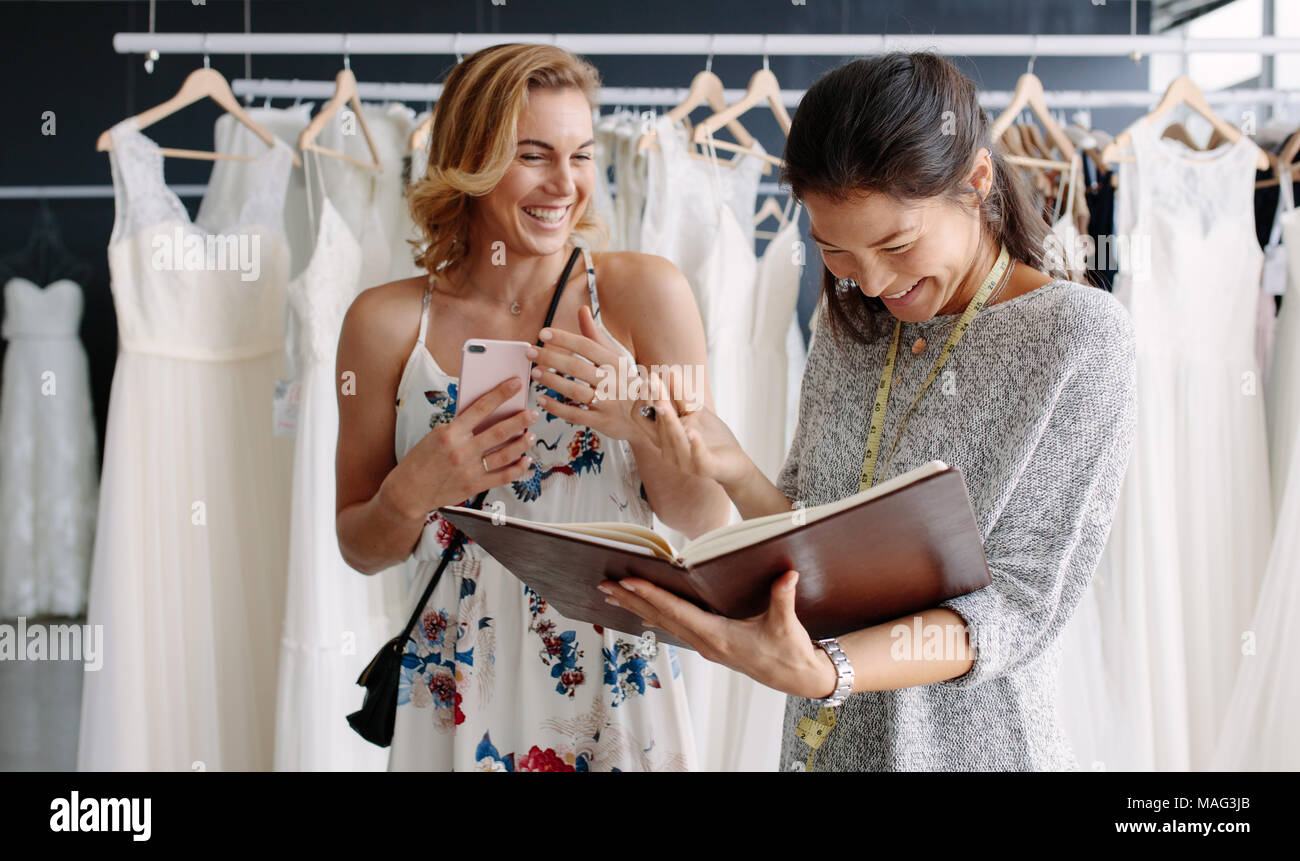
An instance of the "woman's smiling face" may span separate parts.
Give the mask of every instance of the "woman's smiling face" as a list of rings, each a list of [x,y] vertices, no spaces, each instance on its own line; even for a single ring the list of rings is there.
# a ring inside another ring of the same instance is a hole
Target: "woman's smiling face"
[[[490,193],[472,201],[476,231],[486,246],[500,239],[512,253],[540,257],[560,251],[584,213],[595,184],[595,146],[590,105],[580,90],[573,88],[537,89],[530,92],[528,105],[519,117],[516,158]]]
[[[866,297],[878,297],[896,318],[915,323],[940,314],[960,313],[971,294],[972,278],[981,278],[986,268],[979,265],[982,251],[986,256],[989,242],[983,234],[979,212],[970,204],[943,198],[903,201],[883,193],[867,192],[842,201],[811,192],[803,199],[809,214],[811,235],[821,250],[825,266],[837,278],[854,280]],[[992,166],[986,151],[982,149],[970,176],[971,185],[982,197],[988,190]]]

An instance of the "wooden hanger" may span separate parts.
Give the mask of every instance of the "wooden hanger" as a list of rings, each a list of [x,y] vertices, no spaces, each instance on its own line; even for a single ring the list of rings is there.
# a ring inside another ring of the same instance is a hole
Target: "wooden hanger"
[[[990,135],[994,141],[1000,140],[1023,109],[1028,108],[1038,120],[1047,137],[1059,152],[1062,160],[1049,165],[1037,165],[1057,168],[1068,167],[1075,154],[1075,149],[1069,138],[1052,117],[1045,100],[1043,87],[1040,78],[1030,73],[1025,73],[1018,80],[1010,103],[991,126]],[[1042,141],[1042,149],[1046,150],[1046,143],[1036,129],[1037,141]],[[1041,161],[1055,161],[1048,158]]]
[[[1224,143],[1229,143],[1228,139],[1222,134],[1220,130],[1216,128],[1213,131],[1206,146],[1206,150],[1212,150]]]
[[[1157,106],[1137,122],[1153,122],[1180,104],[1185,104],[1206,119],[1229,141],[1235,143],[1243,137],[1240,131],[1213,112],[1201,91],[1189,77],[1181,75],[1170,84]],[[1131,156],[1120,156],[1131,139],[1131,125],[1103,150],[1102,157],[1106,163],[1131,162],[1135,159]],[[1267,170],[1271,162],[1267,153],[1252,142],[1257,151],[1256,163],[1259,170]]]
[[[1182,123],[1176,122],[1170,124],[1161,135],[1161,137],[1177,141],[1196,151],[1202,151],[1185,127]]]
[[[224,77],[214,69],[204,66],[190,73],[176,94],[165,102],[136,115],[134,119],[139,129],[144,129],[206,97],[211,99],[269,145],[274,146],[275,136],[255,121],[239,104]],[[160,147],[159,152],[164,156],[190,159],[213,160],[254,161],[256,157],[191,150]],[[97,138],[96,151],[112,150],[111,130],[106,130]],[[292,153],[293,165],[301,167],[301,161],[296,153]]]
[[[1300,130],[1290,136],[1279,153],[1276,166],[1279,178],[1284,171],[1289,174],[1295,170],[1294,160],[1300,152]]]
[[[995,140],[995,144],[1003,153],[1003,160],[1010,165],[1027,168],[1029,172],[1028,179],[1041,194],[1050,194],[1054,186],[1045,174],[1044,170],[1061,170],[1068,167],[1068,163],[1042,157],[1029,130],[1030,126],[1012,125],[1000,138]]]
[[[1030,123],[1026,123],[1012,127],[1008,134],[1017,130],[1020,135],[1022,148],[1028,155],[1027,162],[1032,162],[1031,169],[1033,173],[1032,180],[1034,185],[1045,198],[1058,196],[1061,185],[1067,177],[1067,171],[1070,163],[1054,158],[1051,145],[1047,143],[1038,127]],[[1056,177],[1049,175],[1049,171],[1055,171]]]
[[[995,145],[1001,148],[1004,153],[1004,157],[1028,158],[1028,154],[1025,150],[1021,141],[1021,137],[1017,129],[1014,126],[1000,137],[994,139]]]
[[[727,109],[723,85],[719,77],[710,70],[704,70],[695,75],[692,80],[685,100],[667,113],[667,118],[674,124],[689,120],[689,115],[697,108],[707,104],[715,113]],[[725,125],[740,145],[747,148],[752,147],[754,139],[738,120],[733,120]],[[648,132],[638,139],[636,151],[641,152],[657,146],[657,136],[652,132]]]
[[[1273,159],[1273,177],[1256,183],[1255,188],[1269,187],[1279,185],[1284,175],[1294,182],[1294,173],[1299,165],[1293,164],[1296,157],[1300,152],[1300,129],[1289,137],[1278,154]]]
[[[791,120],[782,101],[780,85],[774,74],[769,69],[760,69],[751,76],[745,96],[741,100],[708,118],[698,126],[693,136],[697,143],[703,143],[707,135],[714,132],[761,102],[766,100],[774,115],[783,133],[788,136]]]
[[[1047,106],[1041,81],[1036,75],[1027,72],[1018,79],[1011,101],[990,127],[991,139],[1012,154],[1004,156],[1006,163],[1030,169],[1032,185],[1044,196],[1051,196],[1056,190],[1056,186],[1044,171],[1060,171],[1062,178],[1066,177],[1076,151],[1072,142],[1053,117]],[[1032,124],[1014,125],[1015,120],[1025,108],[1029,110],[1041,125],[1042,130]],[[1051,157],[1053,148],[1058,151],[1060,158]]]
[[[356,79],[350,68],[345,68],[336,75],[336,88],[334,94],[324,105],[298,137],[298,148],[304,151],[310,150],[343,160],[360,167],[382,173],[383,169],[379,153],[364,119]],[[373,161],[368,163],[342,153],[323,147],[316,143],[316,139],[327,124],[341,109],[345,104],[350,105],[370,151]]]
[[[746,93],[738,102],[712,115],[699,124],[692,134],[692,140],[698,144],[708,143],[712,134],[753,107],[765,101],[772,111],[783,134],[788,136],[791,120],[782,101],[780,85],[774,74],[769,69],[763,68],[754,73],[748,84]],[[745,147],[725,141],[713,140],[711,144],[714,148],[746,153],[778,166],[785,165],[780,158],[767,153],[758,154]],[[764,173],[770,171],[765,165]]]
[[[726,109],[724,89],[720,78],[710,70],[706,69],[696,74],[691,83],[686,97],[683,102],[668,112],[666,116],[672,124],[683,123],[687,131],[687,140],[690,141],[693,133],[689,117],[694,110],[705,104],[715,112]],[[738,153],[750,153],[755,139],[738,121],[734,120],[726,126],[739,143]],[[650,130],[638,138],[635,151],[640,153],[650,149],[658,149],[659,145],[656,133]],[[698,160],[706,160],[712,157],[691,142],[688,154]],[[729,160],[719,160],[731,167],[738,167],[745,156],[737,155]],[[766,175],[771,173],[770,165],[764,164],[762,172]]]
[[[431,133],[431,127],[433,116],[432,110],[424,121],[417,126],[410,137],[408,144],[408,151],[413,151],[417,149],[424,149],[429,146]]]
[[[772,217],[778,221],[778,230],[786,225],[785,211],[774,196],[768,196],[755,214],[753,223],[756,227],[766,219]],[[776,237],[777,231],[756,230],[754,235],[758,238],[764,238],[771,239]]]
[[[1022,140],[1025,144],[1025,148],[1031,155],[1045,159],[1051,159],[1051,148],[1047,143],[1038,127],[1027,123],[1020,126]]]

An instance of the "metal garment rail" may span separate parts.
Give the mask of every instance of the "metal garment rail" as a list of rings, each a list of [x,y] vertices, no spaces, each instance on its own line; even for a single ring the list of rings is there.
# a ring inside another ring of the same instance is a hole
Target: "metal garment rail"
[[[112,198],[114,194],[114,187],[110,184],[98,185],[13,186],[0,186],[0,200],[39,199],[79,199]],[[207,185],[195,184],[168,185],[171,191],[180,197],[201,197],[207,189]]]
[[[1044,95],[1048,106],[1054,108],[1076,107],[1082,108],[1121,107],[1149,108],[1158,102],[1163,93],[1143,90],[1047,90]],[[231,82],[233,93],[246,98],[294,98],[327,99],[333,95],[336,83],[329,81],[239,78]],[[601,103],[605,106],[668,106],[680,104],[687,96],[687,88],[670,88],[604,87],[601,91]],[[433,102],[441,95],[441,84],[358,82],[359,95],[363,100]],[[1300,91],[1279,89],[1233,89],[1204,93],[1208,102],[1215,104],[1300,103]],[[1002,108],[1011,103],[1012,91],[981,91],[980,102],[986,108]],[[782,101],[790,108],[796,107],[805,90],[782,90]],[[729,103],[739,100],[746,92],[742,89],[726,89],[723,94]]]
[[[646,34],[428,33],[424,34],[328,33],[160,33],[118,32],[112,38],[116,53],[209,54],[460,55],[503,42],[551,43],[583,55],[649,55],[862,56],[897,50],[932,50],[955,56],[1089,57],[1203,53],[1300,53],[1300,38],[1273,36],[1250,38],[1194,38],[1184,35],[1073,35],[742,34]]]
[[[1159,99],[1160,93],[1138,90],[1096,91],[1059,91],[1047,90],[1044,97],[1050,108],[1152,107]],[[255,79],[234,79],[231,86],[236,95],[248,98],[329,98],[334,92],[334,81]],[[112,184],[99,185],[29,186],[0,186],[0,200],[51,198],[101,198],[114,196]],[[665,106],[680,103],[688,92],[683,88],[603,88],[602,100],[605,105]],[[358,88],[362,100],[434,101],[441,90],[441,84],[374,83],[359,82]],[[1205,93],[1208,103],[1224,105],[1261,104],[1271,105],[1300,103],[1300,91],[1273,89],[1241,89]],[[1011,91],[983,91],[979,97],[984,108],[1001,108],[1009,104],[1012,96]],[[179,185],[171,187],[180,197],[202,197],[205,185]],[[782,90],[787,107],[796,107],[803,90]],[[759,187],[760,194],[774,194],[780,191],[776,183],[764,182]],[[726,97],[729,102],[742,97],[744,90],[727,90]]]
[[[1134,56],[1153,53],[1300,53],[1300,38],[1269,36],[1257,38],[1192,38],[1184,36],[1098,35],[974,35],[704,34],[523,34],[167,33],[119,32],[112,40],[117,53],[210,54],[460,55],[506,41],[546,42],[588,55],[663,55],[850,56],[877,54],[893,50],[935,50],[945,54],[975,56]],[[1160,94],[1137,90],[1113,91],[1048,91],[1044,94],[1049,108],[1150,107]],[[329,98],[335,89],[332,81],[233,80],[232,91],[243,97]],[[0,186],[0,199],[112,197],[112,185]],[[685,88],[608,88],[601,90],[604,105],[663,106],[681,103]],[[434,102],[442,89],[438,84],[362,83],[358,85],[362,99]],[[1205,93],[1207,100],[1215,104],[1293,104],[1300,101],[1300,91],[1253,89]],[[1002,108],[1011,102],[1011,92],[985,90],[979,97],[985,108]],[[172,190],[184,197],[201,196],[205,186],[177,186]],[[796,107],[803,90],[782,90],[782,101],[789,107]],[[745,91],[726,90],[727,101],[739,99]],[[776,191],[774,183],[763,183],[760,193]]]

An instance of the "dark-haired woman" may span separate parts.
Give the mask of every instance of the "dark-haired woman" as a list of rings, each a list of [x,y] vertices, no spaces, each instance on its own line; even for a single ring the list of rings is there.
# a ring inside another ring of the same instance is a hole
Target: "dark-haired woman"
[[[1061,631],[1087,588],[1107,536],[1135,430],[1135,350],[1127,311],[1106,291],[1061,279],[1049,251],[1047,225],[994,147],[972,83],[939,55],[899,53],[852,62],[824,76],[807,92],[793,120],[783,177],[810,214],[810,233],[824,256],[823,290],[803,381],[797,433],[776,486],[763,477],[713,412],[657,400],[663,451],[682,469],[717,480],[747,518],[834,501],[886,479],[938,458],[963,470],[984,542],[992,585],[911,616],[813,643],[793,611],[797,571],[775,572],[769,608],[763,615],[738,621],[708,614],[640,579],[601,584],[609,599],[690,643],[706,656],[789,694],[781,753],[782,768],[794,770],[1066,770],[1078,767],[1054,710]],[[869,434],[869,416],[879,397],[887,403],[881,433]]]

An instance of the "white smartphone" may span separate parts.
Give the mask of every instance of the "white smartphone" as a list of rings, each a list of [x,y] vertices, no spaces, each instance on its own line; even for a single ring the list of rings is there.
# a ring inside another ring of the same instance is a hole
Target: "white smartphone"
[[[457,400],[457,413],[467,408],[480,397],[506,380],[513,377],[520,380],[522,384],[519,390],[473,430],[477,433],[501,420],[526,408],[532,363],[525,351],[533,345],[528,342],[471,338],[465,341],[462,350],[461,367]]]

